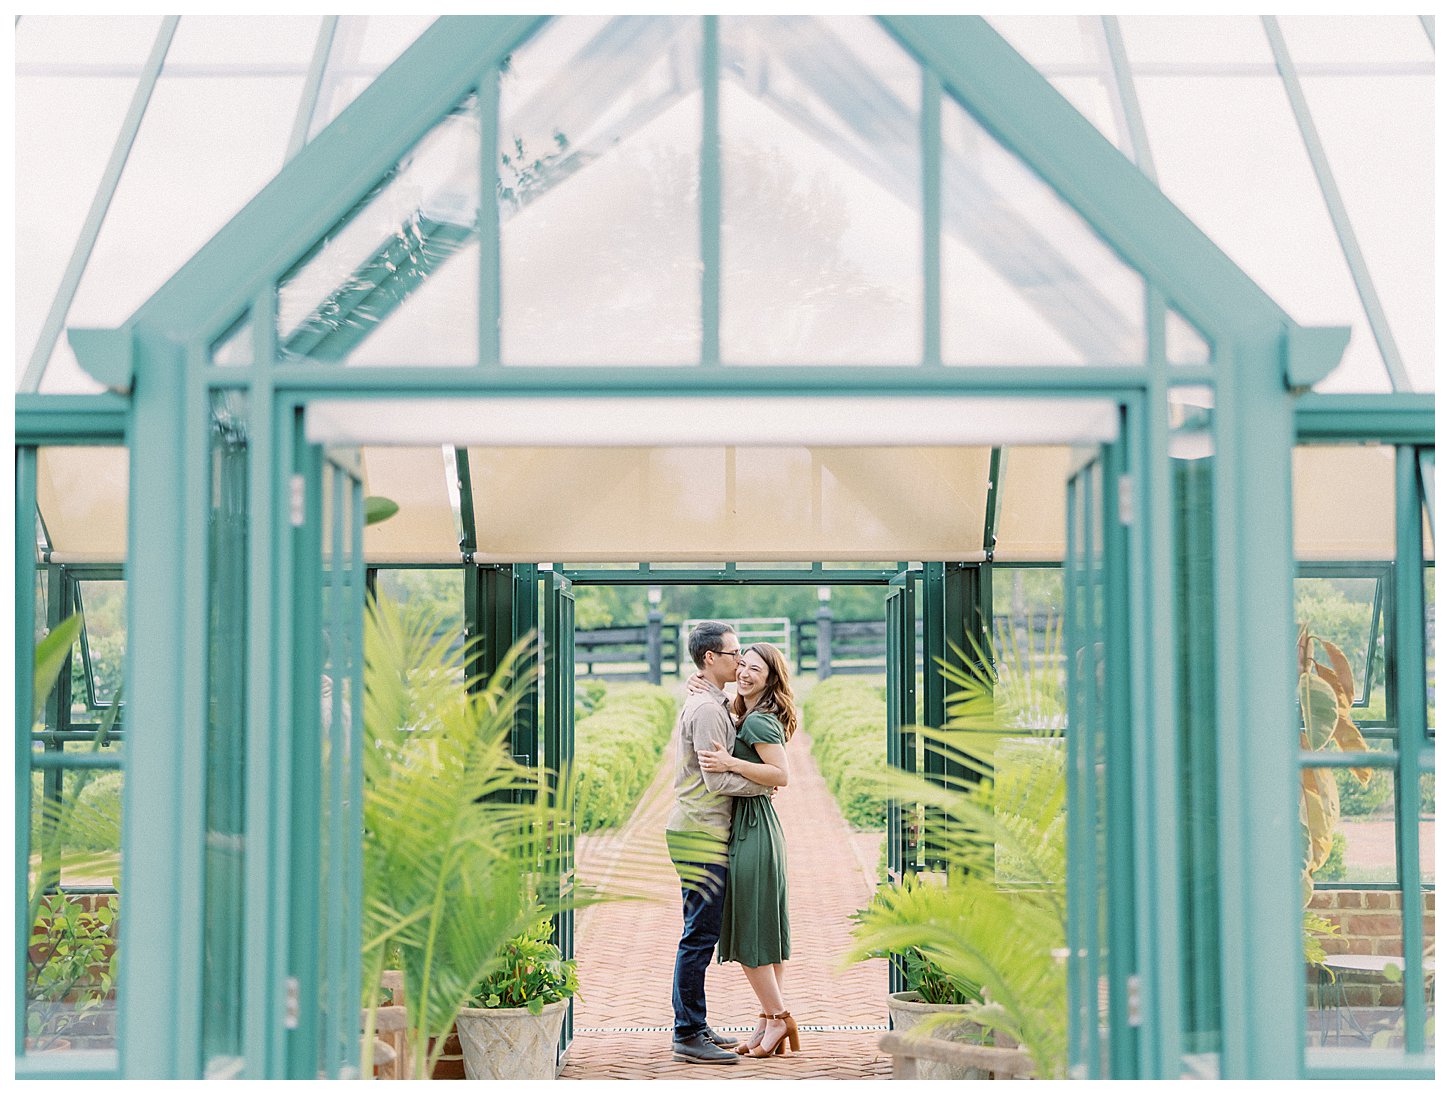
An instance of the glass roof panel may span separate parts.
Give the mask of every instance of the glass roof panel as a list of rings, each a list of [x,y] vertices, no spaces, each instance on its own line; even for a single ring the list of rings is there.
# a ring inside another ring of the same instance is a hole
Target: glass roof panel
[[[699,191],[701,22],[698,18],[638,16],[608,18],[579,16],[558,19],[512,55],[500,82],[501,359],[508,365],[687,364],[699,360],[701,339]]]
[[[428,134],[314,250],[309,257],[280,281],[278,289],[279,356],[356,364],[469,365],[478,361],[478,268],[479,132],[476,100],[471,96]]]
[[[28,367],[43,326],[95,196],[146,59],[153,46],[160,23],[158,16],[26,16],[15,30],[15,270],[15,342],[17,382]],[[96,385],[78,376],[80,390],[94,390]],[[48,358],[49,346],[39,349]]]
[[[1323,147],[1403,365],[1415,390],[1434,390],[1434,278],[1434,87],[1433,58],[1417,16],[1396,15],[1343,18],[1282,17],[1280,21]]]
[[[1167,361],[1174,365],[1194,366],[1208,364],[1211,358],[1211,350],[1207,342],[1199,331],[1174,310],[1170,308],[1165,311],[1165,336]]]
[[[722,18],[720,119],[722,174],[721,359],[732,363],[849,364],[915,364],[922,358],[920,68],[875,22],[863,17],[770,16]]]
[[[1124,263],[1054,191],[994,139],[955,101],[944,97],[942,112],[942,359],[949,364],[1067,364],[1142,363],[1146,354],[1143,278]]]
[[[319,19],[313,16],[183,16],[66,322],[67,327],[114,327],[122,323],[280,169],[297,111],[311,42],[315,39]],[[42,383],[42,391],[95,389],[80,371],[65,339],[59,340]]]
[[[1160,187],[1300,324],[1351,325],[1352,336],[1340,367],[1323,387],[1356,390],[1388,390],[1389,382],[1281,82],[1273,66],[1262,24],[1249,17],[1123,17],[1122,26]]]

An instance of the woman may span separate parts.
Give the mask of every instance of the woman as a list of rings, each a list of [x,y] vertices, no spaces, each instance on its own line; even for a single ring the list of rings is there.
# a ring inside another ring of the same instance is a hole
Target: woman
[[[770,796],[736,798],[729,845],[729,868],[718,951],[719,961],[739,961],[761,1007],[756,1031],[736,1051],[756,1058],[800,1049],[797,1025],[786,1008],[783,993],[783,963],[791,954],[784,836]],[[785,787],[789,777],[785,746],[798,726],[786,659],[775,646],[759,642],[745,649],[739,661],[736,696],[731,709],[739,726],[733,751],[726,751],[721,743],[699,755],[702,769],[733,772],[764,786]]]

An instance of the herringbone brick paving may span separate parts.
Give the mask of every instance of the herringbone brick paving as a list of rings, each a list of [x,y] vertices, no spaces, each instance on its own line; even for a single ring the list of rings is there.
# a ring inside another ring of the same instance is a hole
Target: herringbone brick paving
[[[697,1065],[672,1061],[670,1049],[672,969],[682,921],[677,880],[669,866],[662,833],[670,806],[673,758],[669,756],[633,818],[619,833],[579,840],[578,875],[585,883],[606,881],[621,858],[648,857],[662,865],[644,888],[649,900],[610,902],[581,911],[577,922],[576,947],[582,996],[575,1000],[575,1035],[562,1079],[669,1079],[674,1080],[867,1079],[889,1077],[890,1061],[876,1046],[886,1027],[886,969],[878,959],[841,970],[838,959],[849,948],[850,914],[870,900],[880,836],[853,834],[840,815],[811,756],[810,739],[802,731],[788,744],[791,781],[774,799],[786,838],[793,953],[786,967],[786,1002],[801,1027],[801,1051],[787,1059],[744,1060],[734,1065]],[[752,1030],[759,1008],[737,964],[715,965],[707,973],[707,997],[711,1024],[730,1033]]]

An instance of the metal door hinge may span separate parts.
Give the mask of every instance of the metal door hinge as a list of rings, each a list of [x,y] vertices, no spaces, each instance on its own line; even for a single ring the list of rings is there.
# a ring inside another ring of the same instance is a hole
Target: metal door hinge
[[[1126,527],[1134,525],[1136,504],[1133,475],[1123,474],[1118,477],[1118,519],[1120,524]]]
[[[300,474],[293,474],[290,479],[290,522],[293,527],[300,527],[304,524],[305,516],[306,481],[304,476]]]
[[[288,976],[286,983],[285,1012],[284,1023],[285,1029],[294,1030],[299,1027],[300,1017],[300,984],[298,978],[294,976]]]
[[[1127,977],[1126,983],[1127,1022],[1130,1027],[1140,1027],[1142,1023],[1141,994],[1141,981],[1139,975],[1132,974]]]

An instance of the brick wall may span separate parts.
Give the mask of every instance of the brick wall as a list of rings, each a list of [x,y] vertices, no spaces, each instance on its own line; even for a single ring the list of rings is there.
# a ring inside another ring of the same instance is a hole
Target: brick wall
[[[1310,908],[1338,926],[1339,936],[1321,940],[1326,954],[1403,955],[1401,894],[1396,890],[1317,890],[1311,900]],[[1385,980],[1378,972],[1335,971],[1343,987],[1345,1003],[1352,1007],[1397,1007],[1403,1004],[1403,985]],[[1431,891],[1423,894],[1424,932],[1427,954],[1433,954],[1435,894]]]

